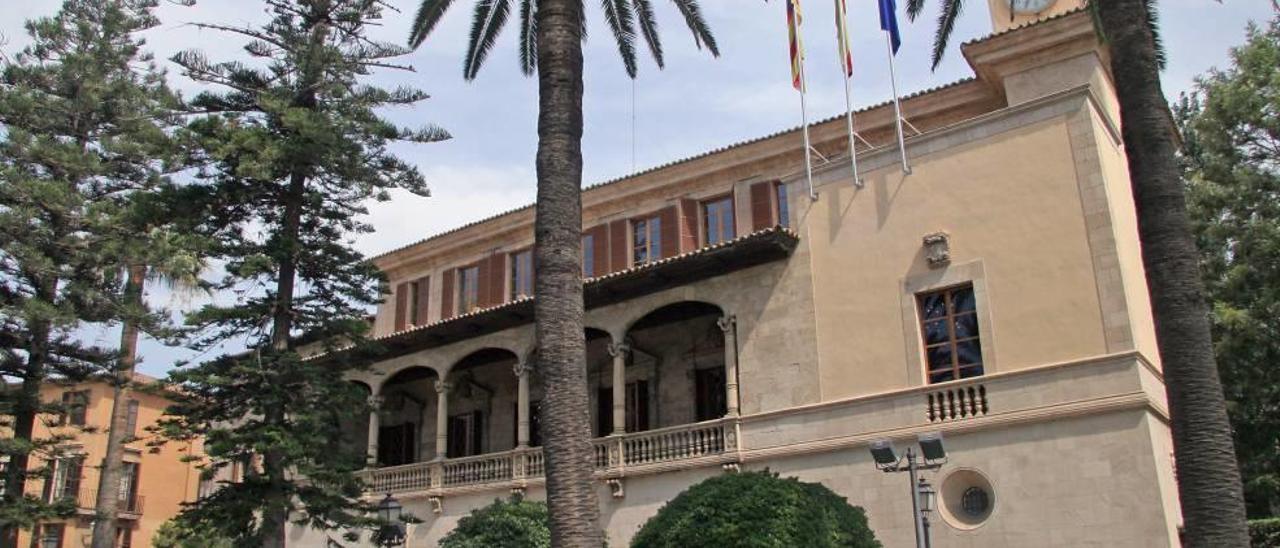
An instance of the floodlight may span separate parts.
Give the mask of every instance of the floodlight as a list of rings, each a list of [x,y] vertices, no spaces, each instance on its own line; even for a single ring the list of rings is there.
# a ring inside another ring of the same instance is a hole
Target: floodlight
[[[936,462],[945,461],[947,456],[944,448],[942,436],[940,432],[932,432],[919,435],[918,440],[922,455],[926,462],[932,464]]]
[[[883,439],[873,441],[870,445],[870,451],[878,467],[883,469],[892,467],[896,465],[899,459],[898,455],[890,440]]]

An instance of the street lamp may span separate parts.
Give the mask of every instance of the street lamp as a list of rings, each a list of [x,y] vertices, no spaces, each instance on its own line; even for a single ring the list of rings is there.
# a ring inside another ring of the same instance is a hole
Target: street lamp
[[[379,503],[377,507],[378,516],[382,524],[378,531],[374,540],[379,546],[392,547],[404,545],[406,538],[402,516],[404,507],[388,493]]]
[[[908,471],[917,548],[928,548],[929,542],[927,527],[927,519],[924,514],[933,510],[936,504],[936,491],[922,478],[918,477],[917,470],[936,470],[948,460],[940,432],[920,434],[917,439],[920,455],[916,454],[915,447],[908,447],[903,455],[899,456],[890,440],[875,440],[870,445],[870,452],[877,468],[885,472]]]

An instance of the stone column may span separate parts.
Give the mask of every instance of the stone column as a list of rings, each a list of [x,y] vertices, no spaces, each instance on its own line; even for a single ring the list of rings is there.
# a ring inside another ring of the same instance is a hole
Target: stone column
[[[626,342],[610,343],[608,350],[613,359],[612,376],[612,415],[613,429],[612,434],[625,434],[625,411],[625,368],[627,355],[631,351],[629,346]]]
[[[369,404],[372,408],[369,414],[368,425],[366,465],[371,468],[377,466],[380,423],[380,413],[383,400],[382,396],[372,396],[369,400]]]
[[[726,416],[735,417],[739,415],[739,403],[736,324],[736,318],[732,315],[726,315],[717,320],[717,324],[724,333],[724,353],[726,396],[726,403],[727,411]]]
[[[524,361],[518,361],[512,368],[518,380],[517,403],[517,449],[528,448],[530,439],[530,416],[529,385],[529,373],[530,365]]]
[[[448,434],[448,396],[451,388],[451,384],[441,380],[437,380],[435,386],[437,397],[436,438],[436,460],[441,460],[445,459],[447,454]]]

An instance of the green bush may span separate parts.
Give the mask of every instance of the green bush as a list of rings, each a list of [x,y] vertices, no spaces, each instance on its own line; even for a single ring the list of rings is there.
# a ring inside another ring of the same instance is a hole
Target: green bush
[[[1280,518],[1268,518],[1264,519],[1250,520],[1248,525],[1251,541],[1252,548],[1280,548]]]
[[[767,471],[720,475],[696,484],[669,502],[645,524],[632,541],[632,548],[691,548],[706,547],[787,548],[801,546],[811,548],[877,548],[881,546],[868,526],[865,512],[821,484],[801,482],[794,478],[781,479],[775,474]]]
[[[551,547],[548,509],[545,503],[514,499],[509,501],[495,500],[492,504],[475,510],[459,521],[457,527],[442,539],[440,548],[547,548]]]

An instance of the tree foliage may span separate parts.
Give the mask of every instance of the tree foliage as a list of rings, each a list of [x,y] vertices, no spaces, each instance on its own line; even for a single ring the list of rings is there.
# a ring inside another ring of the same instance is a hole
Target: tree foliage
[[[1275,367],[1280,361],[1280,18],[1263,27],[1249,26],[1247,43],[1231,51],[1231,68],[1212,71],[1198,80],[1197,91],[1181,100],[1178,117],[1184,138],[1185,162],[1188,172],[1188,199],[1201,256],[1205,282],[1212,308],[1214,342],[1235,436],[1237,456],[1244,478],[1247,507],[1252,517],[1280,516],[1280,368]]]
[[[474,548],[507,547],[551,548],[551,538],[547,504],[515,498],[508,501],[496,500],[490,505],[474,510],[467,516],[462,518],[454,529],[441,540],[440,548]]]
[[[637,548],[684,546],[689,547],[720,546],[775,548],[799,546],[819,548],[826,547],[877,548],[881,546],[869,528],[865,512],[821,484],[801,482],[794,478],[781,479],[777,474],[765,471],[720,475],[695,484],[662,507],[641,529],[631,542]]]
[[[359,500],[362,486],[352,472],[363,466],[363,449],[334,438],[339,422],[367,418],[365,395],[344,376],[359,363],[330,359],[304,359],[297,349],[299,336],[318,341],[316,350],[333,350],[338,345],[361,345],[368,328],[365,313],[386,291],[383,275],[352,246],[352,235],[371,230],[360,218],[369,200],[387,200],[392,188],[427,195],[427,185],[417,170],[387,150],[391,142],[429,143],[449,137],[443,130],[430,126],[418,129],[400,128],[382,115],[386,109],[411,105],[427,98],[422,91],[405,87],[385,89],[366,82],[374,70],[408,68],[394,62],[407,48],[371,40],[365,30],[382,16],[383,3],[369,0],[267,0],[272,19],[261,27],[202,25],[245,40],[244,50],[252,62],[213,61],[193,50],[172,57],[186,75],[213,87],[189,101],[195,111],[209,114],[189,124],[204,166],[191,186],[197,203],[203,195],[202,233],[212,238],[212,255],[223,263],[225,275],[212,287],[238,296],[233,302],[211,304],[190,315],[187,322],[200,331],[194,346],[205,349],[229,340],[248,341],[251,351],[181,368],[169,376],[182,394],[160,426],[167,440],[203,436],[210,460],[203,471],[211,478],[234,461],[251,463],[243,482],[229,483],[184,511],[178,519],[187,528],[215,531],[241,545],[282,546],[287,521],[322,530],[373,527],[369,505]]]

